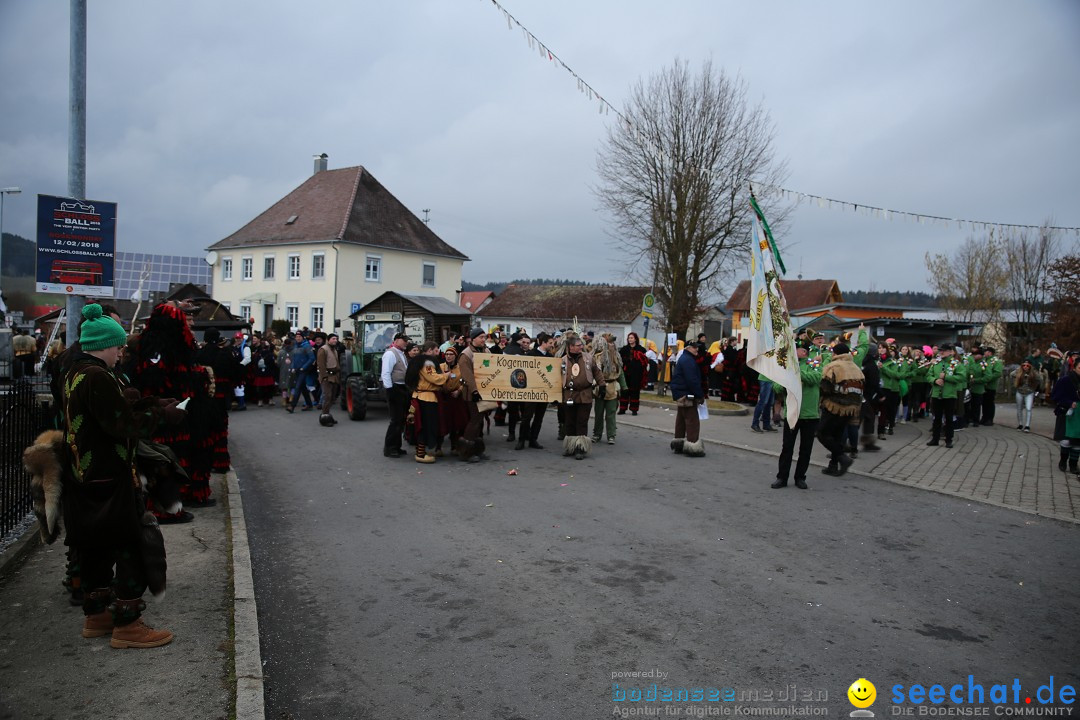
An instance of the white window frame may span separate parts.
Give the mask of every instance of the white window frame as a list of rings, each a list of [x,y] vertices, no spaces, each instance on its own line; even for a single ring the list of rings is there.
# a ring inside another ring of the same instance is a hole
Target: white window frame
[[[253,281],[253,257],[249,255],[247,256],[242,256],[241,261],[241,275],[242,281]]]
[[[381,264],[382,256],[377,254],[367,254],[365,257],[365,282],[381,283]],[[375,261],[375,271],[373,275],[370,271],[370,266],[371,261]]]
[[[264,264],[263,280],[274,280],[276,273],[276,256],[273,254],[267,254],[263,256]],[[267,273],[268,265],[267,266],[268,261],[270,273]]]
[[[421,283],[421,287],[428,288],[435,288],[437,280],[436,271],[437,265],[435,262],[427,261],[423,261],[422,264]],[[429,266],[432,270],[432,280],[430,284],[426,284],[425,271]]]
[[[232,281],[233,277],[233,263],[231,257],[222,258],[222,281]]]
[[[325,252],[313,252],[312,255],[311,276],[313,280],[326,280],[326,257]],[[321,270],[321,274],[316,274],[317,269]]]
[[[321,303],[314,303],[310,305],[310,316],[311,324],[310,326],[312,330],[323,330],[325,325],[325,306]],[[316,321],[316,311],[318,314],[318,321]]]
[[[290,303],[286,303],[285,308],[285,318],[289,321],[291,330],[294,331],[299,328],[299,304]]]
[[[300,280],[300,253],[289,253],[287,257],[287,280]]]
[[[247,303],[241,303],[239,306],[239,314],[246,323],[252,316],[252,305]]]

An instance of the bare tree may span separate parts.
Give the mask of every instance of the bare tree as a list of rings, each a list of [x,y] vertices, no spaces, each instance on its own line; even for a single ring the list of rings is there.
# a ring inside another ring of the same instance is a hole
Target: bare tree
[[[1062,348],[1073,349],[1080,347],[1080,254],[1073,253],[1058,259],[1050,265],[1045,286],[1052,302],[1050,319],[1052,337]]]
[[[738,262],[746,262],[751,220],[749,200],[751,180],[764,186],[781,184],[785,165],[773,158],[774,127],[764,107],[748,105],[745,83],[714,69],[707,61],[697,76],[680,60],[634,87],[619,123],[609,129],[596,161],[601,184],[595,191],[601,203],[612,215],[620,249],[629,251],[628,272],[653,282],[672,331],[683,335],[705,298],[716,291]],[[781,222],[785,213],[781,210],[768,218],[774,226]]]
[[[1006,237],[1005,246],[1007,289],[1009,302],[1015,312],[1013,337],[1009,339],[1016,342],[1016,349],[1023,353],[1029,352],[1043,333],[1050,297],[1045,283],[1050,266],[1061,256],[1060,243],[1056,231],[1050,229],[1053,223],[1049,219],[1034,234],[1025,230]]]
[[[1000,320],[1001,312],[1001,299],[1006,287],[1006,279],[1002,260],[1005,243],[991,233],[981,240],[969,235],[953,255],[925,253],[925,262],[928,272],[928,285],[939,296],[942,308],[947,312],[949,319],[961,322],[981,323],[985,327]]]

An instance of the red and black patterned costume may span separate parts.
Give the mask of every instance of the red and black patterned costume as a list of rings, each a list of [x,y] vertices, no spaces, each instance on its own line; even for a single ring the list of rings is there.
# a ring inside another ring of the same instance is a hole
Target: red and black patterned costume
[[[269,342],[260,342],[258,346],[252,349],[251,363],[247,367],[247,381],[246,386],[250,392],[248,399],[267,404],[271,403],[275,393],[278,371],[273,344]]]
[[[190,479],[190,484],[181,488],[181,498],[188,504],[203,504],[211,497],[210,476],[213,451],[212,423],[213,411],[210,393],[210,373],[195,361],[196,345],[183,311],[171,303],[163,303],[154,308],[144,331],[139,335],[132,375],[132,385],[138,389],[143,397],[152,396],[182,400],[190,398],[186,420],[178,425],[160,429],[152,441],[171,447]]]
[[[619,349],[628,388],[620,393],[618,414],[625,414],[628,407],[634,416],[638,413],[640,402],[640,392],[647,386],[649,361],[636,333],[629,333],[627,337],[628,343]]]

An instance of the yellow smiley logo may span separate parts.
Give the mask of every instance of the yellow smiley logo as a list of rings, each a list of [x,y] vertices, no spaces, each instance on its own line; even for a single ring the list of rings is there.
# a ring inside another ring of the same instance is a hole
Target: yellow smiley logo
[[[864,678],[860,678],[851,685],[848,689],[848,697],[851,704],[857,708],[866,708],[873,704],[876,698],[876,689],[874,685]]]

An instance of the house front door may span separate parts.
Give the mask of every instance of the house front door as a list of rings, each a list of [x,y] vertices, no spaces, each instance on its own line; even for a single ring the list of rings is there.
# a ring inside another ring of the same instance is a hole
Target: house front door
[[[271,328],[273,317],[274,306],[271,302],[263,305],[264,315],[263,331],[264,333],[268,332]]]

